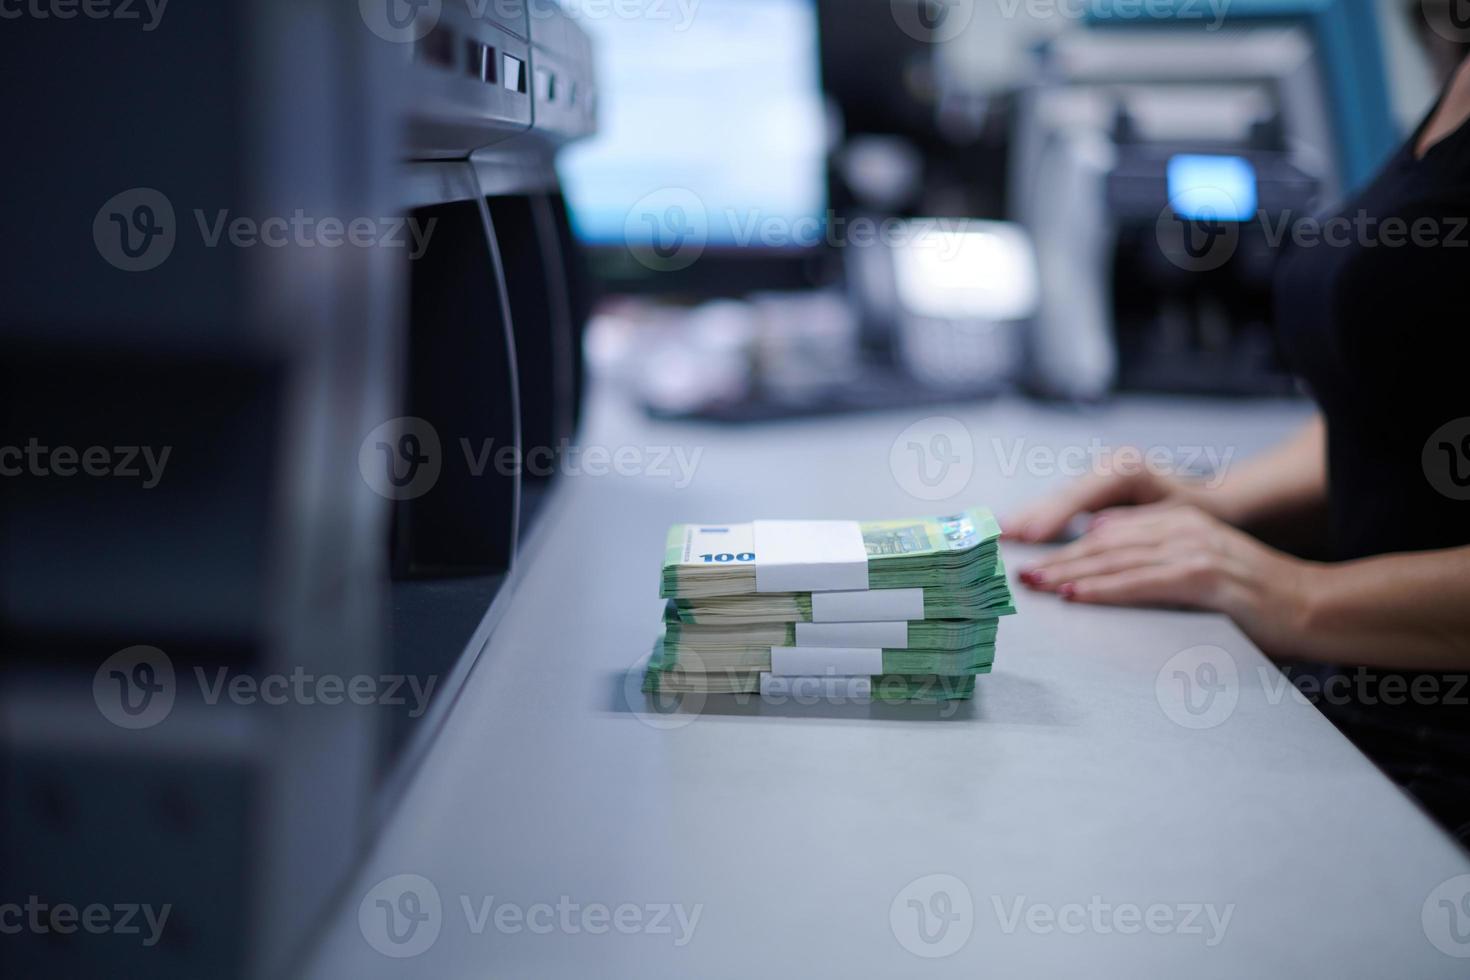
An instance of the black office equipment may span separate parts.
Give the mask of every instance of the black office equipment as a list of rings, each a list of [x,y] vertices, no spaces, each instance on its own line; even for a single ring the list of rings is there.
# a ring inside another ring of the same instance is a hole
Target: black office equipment
[[[1334,150],[1332,95],[1322,49],[1304,24],[1254,23],[1216,32],[1182,21],[1147,26],[1122,24],[1058,36],[1041,49],[1037,79],[1019,96],[1013,144],[1011,200],[1013,211],[1034,239],[1045,289],[1029,340],[1029,381],[1040,393],[1090,401],[1120,389],[1241,395],[1291,393],[1294,387],[1274,347],[1270,296],[1274,262],[1295,223],[1343,193],[1349,168]]]
[[[528,478],[518,461],[534,448],[574,440],[581,388],[580,332],[590,305],[551,160],[562,145],[594,129],[596,92],[587,36],[552,4],[424,5],[255,0],[167,6],[156,20],[88,16],[7,20],[0,68],[16,97],[0,108],[10,229],[0,270],[0,643],[0,901],[33,896],[49,907],[147,905],[171,910],[154,944],[135,934],[31,929],[6,938],[7,975],[229,977],[287,974],[456,694],[513,590],[521,552],[554,498],[554,478]],[[343,689],[366,677],[373,700],[357,705]],[[485,445],[510,452],[480,468]],[[430,463],[439,477],[411,486]]]
[[[1107,180],[1107,202],[1117,229],[1112,284],[1120,385],[1123,389],[1231,394],[1291,395],[1297,388],[1280,360],[1271,323],[1273,277],[1276,260],[1293,223],[1309,216],[1320,193],[1320,181],[1302,170],[1266,127],[1258,127],[1264,148],[1214,145],[1119,143],[1117,161]],[[1193,179],[1205,187],[1192,189],[1187,183],[1192,166],[1202,172]],[[1243,214],[1228,213],[1236,202],[1249,205]]]

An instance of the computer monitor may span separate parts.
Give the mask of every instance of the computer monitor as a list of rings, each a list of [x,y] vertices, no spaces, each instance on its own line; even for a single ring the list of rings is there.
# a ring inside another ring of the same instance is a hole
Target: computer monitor
[[[826,243],[828,125],[821,86],[818,21],[815,0],[704,0],[696,5],[666,4],[667,16],[654,17],[642,6],[638,17],[619,17],[614,4],[603,17],[586,10],[582,22],[593,37],[601,85],[598,136],[566,150],[558,163],[576,230],[603,274],[630,287],[684,289],[693,282],[775,286],[788,268]]]

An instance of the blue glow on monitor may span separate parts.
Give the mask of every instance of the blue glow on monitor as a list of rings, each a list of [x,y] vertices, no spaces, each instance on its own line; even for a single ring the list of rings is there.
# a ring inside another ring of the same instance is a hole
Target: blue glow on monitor
[[[599,86],[599,134],[562,150],[558,166],[579,238],[593,244],[643,244],[656,239],[658,221],[671,214],[710,245],[789,248],[825,239],[827,123],[820,78],[818,24],[814,0],[703,0],[695,4],[666,3],[667,17],[598,15],[603,5],[571,5],[593,40]]]
[[[1246,221],[1255,217],[1258,205],[1257,180],[1253,165],[1246,159],[1237,156],[1184,154],[1172,157],[1167,164],[1168,193],[1172,209],[1178,216],[1189,220]]]

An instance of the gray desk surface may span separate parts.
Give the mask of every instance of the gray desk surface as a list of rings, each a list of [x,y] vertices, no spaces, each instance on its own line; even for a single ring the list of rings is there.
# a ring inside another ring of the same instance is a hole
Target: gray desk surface
[[[670,521],[922,514],[948,508],[909,495],[889,464],[895,437],[926,415],[955,415],[973,438],[973,478],[950,503],[984,501],[1000,512],[1056,480],[1046,453],[1101,440],[1250,454],[1286,432],[1305,414],[1301,405],[1132,400],[1087,415],[1014,403],[736,429],[650,424],[603,394],[595,405],[586,445],[703,450],[691,485],[655,474],[570,477],[508,613],[328,930],[313,967],[315,977],[555,978],[628,977],[1466,976],[1470,962],[1443,953],[1446,907],[1466,891],[1470,861],[1312,708],[1282,691],[1280,675],[1225,618],[1203,614],[1077,608],[1023,592],[1018,615],[1003,623],[996,670],[963,709],[706,704],[703,713],[645,717],[642,697],[624,697],[624,672],[646,653],[658,629],[657,572]],[[418,937],[435,941],[414,958],[383,956],[381,896],[398,901],[403,874],[433,883]],[[1227,690],[1199,717],[1169,698],[1181,652],[1204,645]],[[655,907],[678,905],[699,917],[690,933]],[[1011,472],[1017,438],[1042,450]],[[624,905],[621,933],[599,912]],[[1008,549],[1013,568],[1028,553]]]

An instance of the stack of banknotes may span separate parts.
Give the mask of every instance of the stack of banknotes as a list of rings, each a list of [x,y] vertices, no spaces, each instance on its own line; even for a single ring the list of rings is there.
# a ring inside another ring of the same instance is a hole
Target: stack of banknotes
[[[992,670],[999,618],[1015,612],[999,550],[1000,528],[988,509],[974,508],[952,516],[864,522],[760,522],[731,525],[675,525],[668,533],[661,583],[665,606],[664,627],[647,666],[643,689],[652,694],[753,694],[878,701],[945,701],[973,697],[976,677]]]

